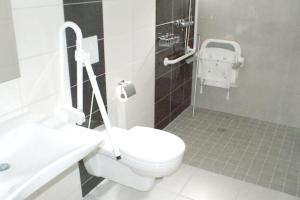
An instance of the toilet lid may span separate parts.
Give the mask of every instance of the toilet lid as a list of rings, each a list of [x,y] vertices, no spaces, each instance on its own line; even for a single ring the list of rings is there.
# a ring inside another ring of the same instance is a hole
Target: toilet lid
[[[122,137],[123,141],[118,144],[122,153],[140,160],[147,162],[164,162],[169,161],[183,154],[185,149],[185,144],[180,138],[173,134],[164,131],[151,128],[141,127],[135,127],[128,131],[125,137]]]

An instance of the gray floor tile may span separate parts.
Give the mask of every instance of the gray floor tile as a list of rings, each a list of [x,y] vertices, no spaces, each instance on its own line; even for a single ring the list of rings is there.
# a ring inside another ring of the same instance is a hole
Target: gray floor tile
[[[194,118],[192,115],[192,109],[188,108],[164,129],[175,134],[182,138],[185,142],[187,147],[185,153],[184,162],[191,165],[245,181],[290,194],[296,196],[300,196],[300,154],[300,129],[258,120],[210,110],[197,108]]]

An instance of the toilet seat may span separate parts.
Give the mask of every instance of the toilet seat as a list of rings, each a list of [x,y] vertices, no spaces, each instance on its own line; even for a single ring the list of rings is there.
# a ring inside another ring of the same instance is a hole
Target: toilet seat
[[[151,128],[141,127],[133,127],[129,132],[125,140],[118,145],[123,153],[132,157],[140,161],[149,162],[161,163],[169,161],[177,157],[184,152],[185,148],[184,142],[177,136],[164,131]]]
[[[120,161],[121,162],[128,166],[137,173],[143,175],[154,177],[160,177],[164,176],[169,175],[168,172],[173,172],[179,165],[176,163],[181,163],[185,149],[185,145],[183,141],[178,137],[170,133],[164,131],[151,128],[143,127],[135,127],[128,131],[123,129],[115,128],[112,129],[111,136],[118,146],[120,150],[122,158]],[[111,157],[115,157],[114,156],[111,145],[106,141],[100,150],[100,153],[104,154]]]

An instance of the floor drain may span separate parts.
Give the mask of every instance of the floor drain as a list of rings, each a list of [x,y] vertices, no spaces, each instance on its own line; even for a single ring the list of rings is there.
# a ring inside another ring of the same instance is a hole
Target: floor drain
[[[227,130],[224,128],[218,128],[217,131],[220,132],[225,132]]]
[[[10,167],[11,166],[7,163],[3,163],[1,164],[0,165],[0,172],[8,170]]]

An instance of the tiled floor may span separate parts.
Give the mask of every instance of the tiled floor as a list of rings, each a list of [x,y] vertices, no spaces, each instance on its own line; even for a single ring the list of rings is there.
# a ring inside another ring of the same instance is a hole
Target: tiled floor
[[[86,200],[297,200],[297,198],[283,193],[261,187],[250,183],[246,183],[242,181],[207,171],[187,165],[182,165],[182,167],[173,175],[164,179],[155,186],[154,189],[149,192],[140,192],[135,190],[109,181],[105,181],[96,188],[83,199]]]
[[[188,108],[165,129],[179,136],[185,141],[187,148],[184,162],[190,165],[252,183],[300,197],[300,185],[299,181],[300,165],[300,129],[293,128],[285,126],[262,121],[203,109],[197,109],[194,117],[192,117],[192,109]]]

